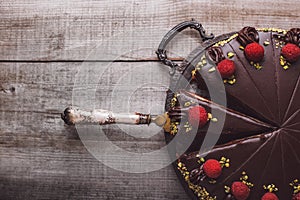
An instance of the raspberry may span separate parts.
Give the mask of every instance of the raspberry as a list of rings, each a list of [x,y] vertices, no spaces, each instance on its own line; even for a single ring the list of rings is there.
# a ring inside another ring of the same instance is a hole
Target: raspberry
[[[290,62],[294,62],[298,60],[300,57],[300,49],[297,45],[290,43],[287,44],[282,48],[281,53],[285,58],[286,60]]]
[[[298,193],[294,195],[292,200],[300,200],[300,193]]]
[[[208,115],[204,107],[200,106],[194,106],[188,110],[188,120],[191,125],[195,127],[200,126],[198,127],[202,127],[207,123]]]
[[[225,59],[218,63],[217,68],[220,73],[223,79],[224,78],[229,78],[234,74],[235,70],[235,66],[233,61],[231,60]]]
[[[278,198],[274,193],[268,192],[269,193],[265,193],[262,197],[261,200],[280,200]]]
[[[245,48],[245,54],[248,60],[256,62],[260,62],[263,59],[264,55],[264,48],[259,44],[255,42],[248,44]]]
[[[220,164],[219,161],[218,161],[214,159],[210,159],[206,161],[203,165],[203,169],[207,177],[215,179],[219,177],[221,175],[222,169]]]
[[[242,182],[236,181],[238,182],[233,182],[232,186],[231,187],[231,191],[232,195],[237,199],[235,200],[246,200],[248,197],[250,193],[250,190],[248,186]]]

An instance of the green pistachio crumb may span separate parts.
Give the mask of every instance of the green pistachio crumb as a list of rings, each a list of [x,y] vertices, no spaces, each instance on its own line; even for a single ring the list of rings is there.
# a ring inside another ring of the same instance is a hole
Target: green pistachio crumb
[[[216,71],[215,67],[213,67],[209,69],[208,72],[212,73],[212,72]]]
[[[267,46],[271,43],[269,41],[265,41],[264,44],[264,46]]]
[[[227,55],[230,60],[232,58],[236,55],[232,52],[228,52]]]
[[[211,121],[213,122],[217,122],[219,120],[216,118],[212,118]]]

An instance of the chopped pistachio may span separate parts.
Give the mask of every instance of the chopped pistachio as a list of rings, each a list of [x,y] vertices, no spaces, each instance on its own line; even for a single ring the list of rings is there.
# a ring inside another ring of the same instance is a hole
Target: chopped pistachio
[[[264,46],[267,46],[271,43],[269,41],[265,41],[264,44]]]
[[[232,52],[228,52],[227,55],[229,59],[230,57],[230,59],[234,57],[236,55]]]
[[[200,159],[201,162],[205,162],[205,160],[203,157],[201,158]]]
[[[228,80],[228,82],[230,85],[234,85],[232,84],[236,83],[236,79],[234,78],[235,79]]]
[[[210,113],[208,113],[208,119],[212,119],[212,114]]]
[[[211,121],[213,122],[217,122],[219,120],[216,118],[212,118]]]
[[[185,102],[184,106],[187,107],[189,107],[191,104],[191,102]]]
[[[196,69],[192,70],[191,75],[192,73],[192,78],[195,78],[196,74]]]
[[[285,70],[289,69],[289,66],[286,65],[282,68]]]
[[[225,191],[225,193],[230,193],[230,187],[225,185],[224,187]]]
[[[208,72],[212,73],[212,72],[216,71],[215,67],[213,67],[209,69]]]

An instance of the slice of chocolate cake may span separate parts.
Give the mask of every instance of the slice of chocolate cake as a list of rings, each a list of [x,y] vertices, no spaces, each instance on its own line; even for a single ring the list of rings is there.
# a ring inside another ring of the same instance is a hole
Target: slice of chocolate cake
[[[169,115],[170,121],[169,127],[166,131],[166,141],[171,141],[176,134],[184,135],[191,138],[190,132],[195,132],[194,137],[190,145],[181,157],[176,154],[178,149],[184,141],[177,141],[178,145],[170,151],[171,156],[179,156],[174,165],[181,182],[193,199],[210,200],[255,200],[259,199],[266,200],[276,199],[287,200],[296,200],[300,199],[300,139],[300,29],[294,28],[288,31],[277,29],[256,29],[252,27],[245,27],[241,31],[222,36],[204,43],[190,55],[175,72],[183,77],[172,79],[171,87],[173,91],[168,91],[166,105],[166,110]],[[212,138],[216,145],[202,149],[207,138]],[[226,95],[227,105],[220,103],[217,94]],[[224,92],[217,81],[221,76]],[[218,133],[213,131],[215,126],[222,127]],[[213,99],[211,93],[212,89],[215,94]],[[188,79],[189,85],[183,82]]]

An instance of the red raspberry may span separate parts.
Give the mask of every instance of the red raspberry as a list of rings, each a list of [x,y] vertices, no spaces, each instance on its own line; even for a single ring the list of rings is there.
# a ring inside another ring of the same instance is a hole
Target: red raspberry
[[[246,200],[248,197],[250,193],[250,190],[248,186],[242,182],[236,181],[238,182],[233,182],[232,186],[231,187],[231,191],[232,195],[237,199],[235,200]]]
[[[278,198],[274,193],[268,192],[269,193],[265,193],[262,197],[261,200],[280,200]]]
[[[218,160],[212,159],[210,159],[206,161],[203,165],[203,169],[207,177],[215,179],[219,177],[221,175],[222,169],[221,165]]]
[[[199,126],[200,128],[204,126],[207,123],[208,115],[204,107],[200,106],[194,106],[188,110],[188,120],[191,125],[195,127],[197,127]]]
[[[235,65],[233,61],[231,60],[225,59],[218,63],[217,68],[220,73],[223,79],[224,78],[229,78],[234,74],[235,70]]]
[[[289,43],[287,44],[282,48],[281,53],[285,58],[286,60],[290,62],[294,62],[298,60],[300,57],[300,49],[297,45]]]
[[[260,62],[264,57],[264,48],[259,44],[255,42],[248,44],[245,48],[245,54],[248,60],[256,62]]]
[[[294,195],[292,200],[300,200],[300,193],[298,193]]]

